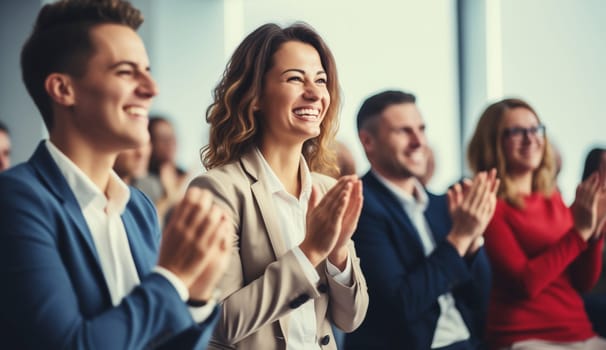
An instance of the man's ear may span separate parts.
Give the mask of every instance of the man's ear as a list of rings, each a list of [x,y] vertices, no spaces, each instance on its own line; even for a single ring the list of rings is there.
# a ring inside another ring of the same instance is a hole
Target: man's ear
[[[75,96],[74,92],[73,83],[71,77],[66,74],[58,73],[53,73],[46,77],[45,84],[45,88],[51,99],[56,103],[65,106],[72,106],[75,102]]]
[[[365,152],[368,153],[374,149],[374,136],[366,130],[360,130],[358,135],[361,143],[364,148]]]

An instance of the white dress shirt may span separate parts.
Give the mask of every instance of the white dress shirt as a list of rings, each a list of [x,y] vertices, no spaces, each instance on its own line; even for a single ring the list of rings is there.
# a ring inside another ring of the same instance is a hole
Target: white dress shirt
[[[273,203],[279,218],[282,235],[286,248],[291,249],[304,270],[309,281],[316,285],[319,281],[319,275],[311,263],[298,246],[304,239],[306,230],[306,215],[308,203],[311,193],[311,175],[303,156],[301,156],[300,169],[302,188],[298,199],[286,191],[284,187],[258,149],[256,149],[257,155],[262,160],[263,168],[267,175],[268,182],[267,186],[272,195]],[[287,350],[297,350],[320,349],[316,335],[316,318],[313,299],[310,300],[291,312],[288,325],[287,344]],[[327,260],[327,269],[329,274],[338,282],[344,285],[351,285],[351,263],[349,256],[343,273]]]
[[[435,248],[435,241],[429,225],[424,215],[428,205],[429,199],[422,185],[415,179],[414,195],[410,195],[399,188],[377,173],[373,171],[378,180],[386,186],[396,197],[402,206],[418,233],[424,249],[425,256],[429,256]],[[461,315],[456,306],[454,298],[450,292],[447,292],[438,297],[441,313],[437,323],[432,343],[431,348],[440,348],[464,340],[469,339],[470,335]]]
[[[135,286],[139,285],[140,281],[132,255],[128,238],[121,216],[130,198],[130,191],[127,185],[112,171],[104,194],[85,173],[54,145],[48,139],[45,144],[51,156],[57,165],[74,195],[79,205],[93,239],[100,265],[114,306],[118,305],[124,297],[130,293]],[[183,282],[171,272],[158,266],[153,270],[165,277],[175,288],[184,301],[189,298],[189,292]],[[197,322],[203,322],[211,313],[216,303],[212,300],[201,308],[189,308],[193,318]]]

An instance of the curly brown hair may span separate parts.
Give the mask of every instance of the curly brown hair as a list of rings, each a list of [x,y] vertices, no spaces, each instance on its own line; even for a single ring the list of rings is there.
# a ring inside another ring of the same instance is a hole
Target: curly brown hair
[[[272,57],[284,43],[291,41],[303,42],[314,47],[317,51],[327,75],[327,88],[332,100],[320,128],[320,135],[304,142],[302,152],[311,170],[331,175],[338,172],[335,153],[332,146],[338,126],[338,114],[340,106],[340,95],[335,60],[327,45],[315,30],[305,23],[296,23],[285,28],[270,23],[261,26],[247,36],[235,51],[227,65],[220,82],[214,90],[214,102],[207,108],[206,119],[210,126],[209,144],[201,149],[201,161],[208,170],[237,160],[259,142],[261,135],[260,122],[254,112],[253,107],[261,95],[263,87],[265,73],[272,68]]]
[[[508,98],[492,104],[485,109],[479,120],[467,150],[467,157],[470,168],[474,174],[496,168],[498,175],[501,180],[498,197],[503,198],[512,205],[519,208],[523,207],[523,200],[513,186],[503,151],[504,117],[509,110],[516,108],[524,108],[530,111],[540,120],[534,109],[526,102],[520,99]],[[555,188],[555,162],[552,148],[546,135],[544,136],[545,144],[542,160],[538,168],[533,172],[532,191],[550,195]]]

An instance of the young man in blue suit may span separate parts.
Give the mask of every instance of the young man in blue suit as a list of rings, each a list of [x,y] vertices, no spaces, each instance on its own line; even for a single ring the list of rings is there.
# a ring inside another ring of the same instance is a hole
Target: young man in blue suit
[[[227,264],[229,253],[230,225],[223,211],[213,206],[210,193],[194,189],[187,192],[164,231],[162,243],[154,206],[141,192],[124,184],[111,169],[119,151],[141,146],[150,140],[147,130],[148,111],[157,89],[149,71],[148,58],[142,41],[134,31],[143,20],[139,11],[121,0],[67,0],[44,6],[38,16],[33,32],[24,46],[21,57],[23,79],[47,126],[50,138],[41,142],[29,161],[0,174],[0,347],[10,349],[145,349],[149,348],[204,349],[220,312],[213,301],[215,287]]]
[[[357,121],[360,139],[372,168],[363,178],[364,203],[358,227],[353,237],[359,254],[362,268],[368,284],[370,301],[367,316],[360,328],[346,338],[346,349],[477,349],[480,345],[485,307],[489,292],[490,272],[487,259],[482,248],[482,234],[493,213],[496,201],[495,192],[498,185],[495,172],[479,174],[473,181],[453,186],[447,196],[437,196],[427,192],[418,179],[425,172],[427,161],[427,147],[424,121],[416,105],[414,95],[399,91],[385,91],[369,98],[364,102],[358,114]]]

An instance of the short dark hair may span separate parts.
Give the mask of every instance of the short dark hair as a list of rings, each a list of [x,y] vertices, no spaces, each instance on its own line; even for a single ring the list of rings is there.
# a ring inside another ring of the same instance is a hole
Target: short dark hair
[[[586,180],[589,177],[596,171],[598,170],[601,162],[601,157],[604,152],[606,152],[606,149],[602,148],[593,148],[587,155],[584,166],[582,177],[582,181]]]
[[[358,131],[365,129],[371,131],[369,127],[369,121],[377,117],[388,107],[395,104],[410,103],[416,103],[416,98],[414,94],[402,91],[392,90],[388,90],[371,96],[364,101],[357,115],[357,127]]]
[[[0,122],[0,131],[6,133],[8,135],[10,135],[9,129],[8,128],[5,123],[4,124],[1,120]]]
[[[78,77],[84,76],[86,70],[87,62],[93,52],[93,45],[89,33],[94,26],[107,23],[119,24],[124,25],[136,30],[143,21],[140,11],[132,6],[129,2],[121,0],[62,0],[45,6],[39,12],[32,32],[22,49],[21,60],[22,78],[29,93],[42,115],[46,127],[50,131],[53,125],[51,101],[45,89],[45,79],[52,73],[65,73]]]

